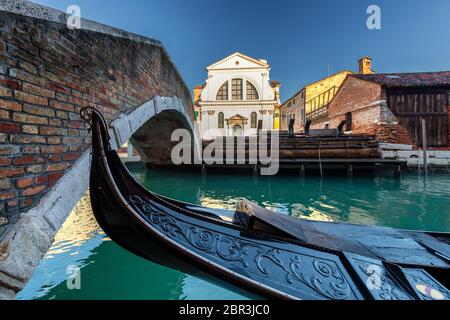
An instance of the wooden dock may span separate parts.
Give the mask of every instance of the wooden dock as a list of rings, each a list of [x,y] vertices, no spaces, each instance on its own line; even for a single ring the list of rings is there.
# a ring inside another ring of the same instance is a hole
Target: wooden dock
[[[366,136],[339,135],[335,136],[312,136],[298,135],[290,136],[286,134],[281,134],[278,140],[278,166],[281,171],[291,170],[304,177],[308,172],[318,173],[322,176],[331,171],[339,171],[349,176],[353,176],[356,171],[379,170],[392,170],[395,177],[400,177],[402,169],[407,166],[407,161],[383,159],[379,149],[379,143],[374,137]],[[265,141],[257,137],[246,137],[240,141],[235,137],[223,137],[222,142],[224,146],[223,150],[223,163],[214,163],[213,159],[204,159],[204,164],[200,165],[204,171],[215,169],[240,170],[250,170],[255,174],[259,174],[261,168],[270,166],[259,160],[249,161],[250,148],[258,146],[258,152],[253,152],[253,156],[259,154],[259,148],[263,146],[268,150],[272,149],[270,136]],[[204,149],[212,142],[204,141]],[[239,154],[241,161],[237,161]],[[227,147],[234,150],[227,150]],[[231,160],[226,158],[231,156]]]

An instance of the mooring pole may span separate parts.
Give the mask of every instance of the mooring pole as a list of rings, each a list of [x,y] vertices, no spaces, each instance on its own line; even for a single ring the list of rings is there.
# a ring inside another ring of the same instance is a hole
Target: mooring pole
[[[305,176],[305,166],[303,163],[300,168],[300,176],[303,177]]]
[[[202,166],[202,177],[205,177],[207,174],[206,166],[204,163]]]
[[[428,173],[428,169],[427,154],[427,145],[426,126],[426,122],[424,118],[422,118],[422,136],[423,148],[424,166],[425,175],[429,174]]]

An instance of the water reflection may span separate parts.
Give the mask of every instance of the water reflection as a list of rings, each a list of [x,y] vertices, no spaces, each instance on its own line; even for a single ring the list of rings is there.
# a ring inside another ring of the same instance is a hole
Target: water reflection
[[[430,175],[425,185],[422,177],[407,175],[401,180],[393,180],[390,175],[367,176],[350,179],[343,177],[310,177],[302,178],[289,176],[269,177],[258,177],[208,173],[204,178],[197,172],[160,171],[135,168],[131,171],[142,184],[156,192],[180,200],[209,207],[233,210],[238,200],[245,197],[269,209],[301,218],[325,221],[347,221],[355,223],[421,230],[450,231],[450,174]],[[109,240],[98,227],[92,215],[87,197],[76,208],[56,237],[55,243],[42,261],[28,285],[19,295],[18,299],[185,299],[189,300],[204,299],[239,299],[244,297],[223,288],[173,270],[159,266],[128,253]],[[81,268],[81,290],[68,290],[66,283],[68,265]]]

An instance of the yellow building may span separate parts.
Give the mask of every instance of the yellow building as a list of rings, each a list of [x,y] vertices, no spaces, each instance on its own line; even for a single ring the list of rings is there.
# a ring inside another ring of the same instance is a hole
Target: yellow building
[[[273,129],[276,130],[280,130],[281,126],[281,105],[279,102],[274,108],[274,114],[273,118],[274,120],[273,125]],[[277,81],[272,79],[271,84],[273,88],[274,86],[275,90],[275,100],[280,101],[281,97],[280,96],[280,90],[281,84]]]
[[[327,115],[327,107],[348,75],[354,73],[349,70],[343,70],[328,77],[307,85],[299,91],[292,97],[285,102],[281,107],[281,130],[287,130],[289,121],[295,119],[294,131],[298,132],[301,131],[307,121],[311,120],[313,124],[318,121],[322,121]],[[371,68],[372,64],[372,60],[367,56],[362,58],[358,61],[360,74],[369,74],[374,73]]]

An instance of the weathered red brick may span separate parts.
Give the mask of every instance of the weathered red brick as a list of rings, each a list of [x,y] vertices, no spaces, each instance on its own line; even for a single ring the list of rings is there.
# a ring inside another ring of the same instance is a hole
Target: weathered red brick
[[[17,179],[16,184],[17,188],[22,189],[29,187],[34,184],[34,179],[32,177],[29,177],[25,178]]]
[[[19,166],[24,165],[39,164],[44,162],[44,160],[42,157],[33,155],[28,155],[26,156],[18,157],[13,159],[13,165]]]
[[[37,106],[26,104],[24,104],[23,109],[23,111],[29,113],[33,114],[38,115],[49,117],[54,117],[55,115],[55,111],[49,108],[45,107]]]
[[[40,130],[40,134],[44,135],[59,136],[64,136],[67,134],[67,130],[63,128],[49,127],[41,127]]]
[[[8,122],[0,121],[0,132],[3,133],[15,134],[20,132],[20,125],[17,123],[12,122]]]
[[[48,175],[48,182],[49,186],[52,186],[58,182],[64,175],[64,173],[62,172],[58,173],[53,173]]]
[[[21,68],[28,72],[29,73],[33,74],[37,74],[37,70],[36,66],[32,65],[32,64],[25,61],[20,61],[19,64],[20,68]]]
[[[19,90],[20,88],[20,82],[16,80],[12,79],[8,79],[8,78],[0,76],[0,85],[1,85],[8,88],[15,90]]]
[[[40,147],[38,146],[26,146],[22,147],[22,153],[25,154],[39,154],[40,152]]]
[[[74,89],[81,92],[85,92],[86,91],[85,88],[82,87],[75,83],[71,81],[68,81],[66,84],[68,88]]]
[[[15,207],[17,207],[18,203],[18,200],[10,200],[12,201],[8,201],[7,204],[8,208],[11,209]]]
[[[63,160],[66,161],[74,161],[78,159],[80,155],[79,153],[65,153],[63,156]]]
[[[70,167],[71,164],[69,163],[58,163],[56,164],[50,164],[46,166],[46,172],[52,172],[65,170]]]
[[[1,110],[0,108],[0,119],[3,120],[10,120],[10,116],[9,111],[5,110]]]
[[[6,156],[0,156],[0,166],[9,166],[11,163],[11,158]]]
[[[65,137],[62,139],[62,143],[66,145],[80,144],[83,143],[83,139],[78,137]]]
[[[36,105],[40,105],[47,106],[48,104],[48,99],[46,98],[16,90],[15,92],[14,90],[14,96],[15,96],[17,100],[23,101],[28,103]]]
[[[0,96],[3,97],[12,97],[12,91],[10,89],[2,87],[0,87]]]
[[[63,111],[58,111],[60,110],[56,111],[56,117],[63,119],[66,119],[64,120],[68,119],[68,115],[67,112]]]
[[[9,101],[1,99],[0,100],[0,107],[1,109],[5,109],[11,111],[21,111],[22,109],[22,108],[21,104],[17,103],[18,102]]]
[[[15,193],[11,192],[1,192],[0,195],[0,200],[5,201],[3,200],[7,200],[14,199],[16,197]]]
[[[48,137],[47,139],[47,143],[51,145],[56,145],[61,144],[61,139],[63,138],[59,137]]]
[[[45,117],[31,115],[23,113],[19,113],[15,112],[14,114],[13,112],[13,121],[22,122],[20,123],[39,124],[44,125],[48,124],[48,119]]]
[[[22,128],[22,132],[28,134],[38,134],[39,132],[38,127],[33,125],[23,125]]]
[[[42,175],[35,178],[35,183],[39,185],[40,184],[47,184],[48,182],[48,176],[46,175]]]
[[[24,196],[34,196],[40,193],[46,189],[48,187],[45,185],[41,185],[39,186],[34,187],[26,189],[22,192],[23,197]]]
[[[42,165],[34,165],[26,167],[26,172],[32,174],[34,174],[41,173],[43,168]]]
[[[44,97],[51,98],[55,98],[55,95],[54,91],[49,90],[32,84],[27,83],[23,83],[23,91],[38,95]]]
[[[25,144],[42,144],[46,143],[46,141],[45,137],[34,135],[15,135],[11,136],[11,141],[12,143]]]
[[[88,104],[87,102],[77,97],[73,96],[69,96],[68,101],[69,103],[80,106],[81,107],[87,106]]]
[[[21,202],[21,206],[19,207],[23,208],[27,208],[32,206],[33,204],[33,199],[27,198],[29,199],[23,199]]]
[[[12,156],[10,155],[20,154],[20,146],[16,145],[6,145],[2,144],[1,146],[0,144],[0,155],[5,155]]]
[[[63,123],[61,119],[54,118],[50,118],[49,120],[49,124],[50,126],[61,127]]]
[[[2,190],[11,189],[12,187],[11,179],[0,179],[0,190]]]
[[[57,101],[51,101],[50,104],[51,107],[56,109],[65,111],[74,112],[74,106],[69,104]]]
[[[44,153],[63,153],[67,151],[67,146],[55,145],[51,145],[47,146],[41,146],[41,152]]]
[[[24,174],[24,169],[23,167],[13,168],[15,167],[10,167],[8,168],[4,168],[0,169],[0,178],[8,178],[18,176]]]
[[[80,121],[64,121],[64,126],[68,128],[75,129],[79,129],[84,127],[84,122]]]
[[[80,136],[80,130],[78,129],[68,129],[67,131],[67,135],[70,136]]]
[[[53,154],[48,154],[48,157],[47,158],[49,162],[61,162],[61,155],[60,153],[57,153]]]
[[[48,89],[52,90],[57,92],[66,94],[69,93],[69,89],[65,88],[64,86],[54,82],[50,81],[49,81],[48,85]]]

